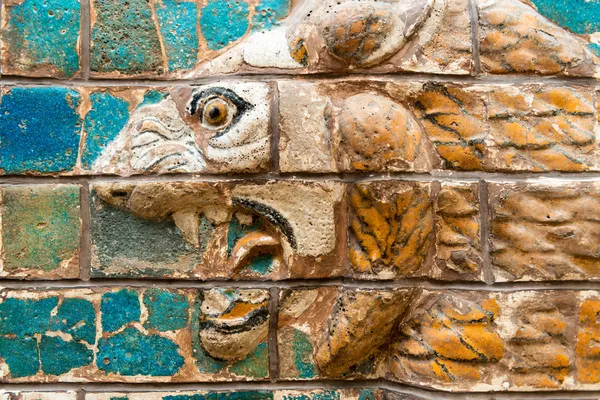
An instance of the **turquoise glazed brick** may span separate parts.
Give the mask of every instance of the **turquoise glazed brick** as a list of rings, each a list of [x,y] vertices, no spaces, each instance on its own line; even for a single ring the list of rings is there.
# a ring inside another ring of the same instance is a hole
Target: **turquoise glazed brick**
[[[201,382],[208,381],[262,379],[268,377],[268,358],[267,345],[269,292],[264,290],[235,290],[199,291],[194,289],[138,288],[115,287],[111,288],[41,290],[5,290],[0,301],[0,364],[3,372],[0,376],[0,382],[78,382],[82,381],[151,382]],[[209,370],[202,367],[194,349],[205,352],[215,365]],[[223,305],[229,308],[219,312],[212,309]],[[214,337],[219,337],[220,343],[214,342]]]
[[[84,129],[86,133],[85,140],[81,157],[81,165],[84,170],[90,170],[98,157],[106,147],[119,133],[125,126],[129,118],[129,103],[124,99],[107,91],[94,91],[89,94],[90,109],[85,117],[84,124]]]
[[[21,2],[7,1],[3,3],[3,17],[6,21],[2,33],[3,50],[2,59],[2,74],[61,78],[77,76],[80,71],[80,49],[79,45],[81,24],[80,7],[80,0],[25,0]]]
[[[75,334],[69,337],[60,335],[82,329],[89,329],[94,327],[96,317],[91,302],[85,299],[77,298],[65,299],[60,293],[40,295],[34,299],[26,299],[15,297],[9,297],[0,304],[0,358],[4,359],[9,371],[8,377],[13,379],[31,377],[40,373],[44,375],[60,375],[90,364],[93,359],[92,347],[95,335],[86,334],[82,335]],[[70,318],[65,317],[76,313],[77,317]]]
[[[186,70],[192,68],[195,64],[197,60],[198,46],[197,18],[198,8],[196,3],[191,1],[167,0],[157,5],[156,12],[158,21],[165,48],[169,71]]]
[[[2,261],[0,275],[12,278],[35,278],[54,279],[79,277],[80,268],[79,261],[81,230],[80,201],[80,187],[76,185],[28,185],[26,186],[7,186],[0,189],[2,198],[1,219]]]
[[[206,62],[210,61],[255,31],[266,31],[278,26],[281,20],[288,16],[291,6],[290,0],[164,0],[157,1],[135,0],[124,3],[118,0],[93,0],[92,5],[93,13],[90,46],[92,76],[116,78],[129,77],[157,77],[178,78],[185,77]]]
[[[82,98],[78,91],[63,87],[15,87],[3,90],[0,108],[0,168],[4,174],[40,174],[63,173],[72,171],[76,164],[82,122],[78,110]]]
[[[209,0],[207,4],[202,10],[202,15],[200,21],[203,35],[208,45],[208,48],[212,50],[219,50],[225,47],[243,37],[249,28],[249,9],[248,4],[243,1],[237,0]]]
[[[289,0],[261,0],[259,4],[256,6],[255,13],[252,20],[254,30],[269,30],[279,25],[279,20],[283,19],[290,12],[290,4]]]
[[[96,0],[91,3],[96,15],[96,19],[93,23],[91,32],[90,65],[91,71],[95,73],[110,73],[128,75],[138,75],[142,74],[159,75],[164,72],[160,41],[159,36],[153,21],[153,11],[149,0],[131,0],[125,3],[118,0]]]
[[[531,0],[540,13],[549,19],[577,34],[591,34],[600,31],[600,2],[593,0]]]

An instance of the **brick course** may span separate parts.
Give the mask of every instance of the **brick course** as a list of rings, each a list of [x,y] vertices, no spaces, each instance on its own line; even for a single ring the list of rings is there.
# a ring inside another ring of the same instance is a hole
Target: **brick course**
[[[600,144],[600,7],[594,1],[482,0],[339,1],[329,0],[137,0],[123,3],[113,0],[2,1],[0,108],[0,400],[376,400],[568,398],[591,398],[599,395],[600,231]]]

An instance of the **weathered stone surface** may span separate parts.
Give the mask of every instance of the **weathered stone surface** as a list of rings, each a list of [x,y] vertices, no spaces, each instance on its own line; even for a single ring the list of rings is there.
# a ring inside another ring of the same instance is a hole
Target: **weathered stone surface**
[[[410,171],[423,172],[431,169],[431,150],[425,134],[409,109],[402,104],[403,97],[392,87],[381,82],[371,81],[348,81],[339,83],[329,82],[316,84],[312,83],[279,82],[280,100],[280,167],[283,172],[307,171],[312,172],[328,172],[345,171],[350,172],[373,171]]]
[[[260,172],[269,169],[270,134],[269,129],[271,93],[268,84],[256,82],[224,82],[204,86],[145,88],[123,87],[114,88],[88,87],[4,87],[0,109],[0,169],[5,174],[113,174],[125,176],[135,174],[249,172]]]
[[[421,172],[439,169],[498,171],[562,171],[571,172],[600,170],[599,157],[596,94],[589,87],[573,85],[461,85],[436,82],[410,83],[391,81],[354,80],[345,82],[303,83],[279,84],[285,95],[281,99],[281,122],[280,165],[283,172],[390,171],[410,171]]]
[[[91,72],[94,77],[124,78],[129,77],[148,77],[179,78],[193,71],[197,65],[213,59],[254,32],[267,32],[279,25],[279,21],[290,12],[290,0],[230,0],[188,1],[178,2],[169,0],[162,2],[151,0],[136,0],[124,8],[120,2],[112,0],[94,0],[92,5],[91,56]]]
[[[80,187],[75,185],[27,185],[23,186],[5,186],[0,188],[1,250],[0,276],[10,278],[43,279],[77,278],[80,274],[79,262],[81,227],[80,204]]]
[[[435,293],[437,295],[425,296],[416,307],[406,323],[401,326],[399,338],[390,348],[390,371],[395,378],[404,381],[436,384],[444,382],[451,388],[453,382],[467,384],[482,381],[486,367],[499,361],[504,355],[504,344],[501,337],[494,331],[494,324],[498,314],[498,305],[495,299],[473,300],[468,298],[477,297],[467,293],[465,296],[451,293]]]
[[[215,391],[195,391],[159,392],[95,393],[88,393],[85,400],[109,400],[125,398],[129,400],[169,400],[173,399],[182,400],[382,400],[386,399],[384,391],[379,389],[315,389],[311,390],[273,390],[275,391],[261,390]]]
[[[315,172],[320,173],[337,172],[338,170],[333,152],[334,140],[331,125],[331,117],[333,105],[326,96],[316,92],[314,83],[306,83],[282,81],[278,83],[279,99],[279,129],[280,133],[279,152],[279,167],[282,172]]]
[[[599,225],[597,218],[600,201],[600,192],[596,184],[574,184],[557,183],[542,185],[538,184],[490,185],[491,221],[491,253],[495,278],[499,281],[526,280],[592,280],[600,278],[597,233]]]
[[[269,168],[270,136],[269,132],[270,92],[268,85],[256,82],[221,82],[197,87],[175,87],[161,93],[149,92],[150,99],[131,111],[125,124],[100,153],[90,168],[106,173],[131,174],[200,172],[258,172]]]
[[[575,86],[563,87],[550,87],[539,85],[531,85],[518,87],[477,85],[470,87],[453,85],[425,84],[415,99],[415,111],[423,124],[426,132],[436,151],[442,159],[444,168],[467,170],[506,171],[575,171],[598,170],[598,158],[597,129],[594,116],[594,96],[588,88]]]
[[[360,377],[376,378],[386,371],[382,357],[394,331],[404,318],[405,313],[415,294],[415,290],[355,290],[332,287],[323,287],[316,289],[294,289],[286,290],[281,294],[278,328],[278,344],[280,364],[280,377],[287,379],[305,379],[326,378],[343,379]]]
[[[443,183],[435,204],[436,220],[436,241],[435,268],[432,274],[434,276],[447,276],[456,272],[456,279],[483,279],[483,274],[481,244],[481,225],[479,199],[479,189],[478,184]]]
[[[343,184],[331,182],[313,183],[298,181],[289,181],[240,184],[175,181],[171,182],[97,183],[92,188],[92,275],[97,276],[147,277],[154,278],[166,277],[204,279],[272,279],[326,277],[337,276],[343,273],[344,228]]]
[[[349,190],[348,258],[353,277],[364,279],[399,279],[407,277],[427,277],[441,279],[482,280],[483,274],[480,238],[480,222],[478,192],[477,184],[452,184],[426,183],[394,181],[375,181],[353,185]]]
[[[349,223],[349,259],[353,272],[360,277],[375,279],[389,279],[402,276],[412,276],[422,273],[421,269],[427,258],[431,258],[432,246],[434,239],[434,220],[430,185],[410,182],[393,182],[389,181],[358,184],[351,187],[349,197],[350,208]]]
[[[30,0],[20,1],[3,1],[2,8],[2,75],[19,75],[33,77],[45,77],[64,78],[77,76],[80,72],[80,58],[81,6],[79,0]]]
[[[212,289],[208,290],[147,288],[143,289],[123,288],[94,288],[39,291],[23,291],[5,290],[0,307],[0,356],[3,382],[71,382],[84,381],[151,382],[259,379],[268,377],[268,355],[266,337],[269,318],[269,293],[264,290]]]
[[[471,70],[471,28],[467,0],[458,0],[450,2],[439,0],[412,0],[408,2],[385,2],[369,1],[361,3],[313,0],[307,0],[303,2],[294,3],[289,16],[281,22],[281,27],[268,31],[255,32],[245,40],[220,56],[190,72],[189,76],[220,73],[270,71],[301,74],[335,71],[387,72],[408,71],[438,73],[468,74]]]
[[[480,42],[482,66],[484,71],[496,74],[513,73],[534,73],[546,75],[600,76],[600,60],[597,56],[597,38],[590,42],[591,38],[581,37],[566,30],[547,20],[525,1],[513,0],[478,0],[480,23]],[[562,0],[555,3],[545,0],[533,0],[534,5],[538,7],[541,12],[577,33],[593,33],[594,18],[590,16],[588,28],[582,31],[581,27],[587,25],[579,19],[571,14],[582,12],[591,15],[598,11],[597,5],[592,2],[579,2],[575,5],[571,2],[568,6]],[[565,13],[566,8],[574,11]],[[557,14],[563,14],[559,19]],[[557,12],[560,7],[562,11]]]
[[[10,391],[0,390],[0,399],[3,400],[77,400],[77,393],[73,391],[57,392],[39,392],[17,391]]]

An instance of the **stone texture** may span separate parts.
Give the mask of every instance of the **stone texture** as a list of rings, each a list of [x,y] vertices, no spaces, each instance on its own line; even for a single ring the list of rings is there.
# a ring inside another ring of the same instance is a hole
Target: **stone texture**
[[[17,391],[8,391],[0,390],[0,399],[5,400],[77,400],[77,393],[73,391],[57,392],[39,392]]]
[[[595,46],[597,38],[592,42],[587,38],[576,35],[548,20],[541,15],[532,7],[518,0],[478,0],[480,23],[480,42],[482,69],[486,72],[495,74],[516,73],[533,73],[545,75],[600,76],[600,60]],[[593,30],[594,17],[588,17],[589,24],[577,22],[578,18],[572,15],[579,13],[588,13],[593,16],[598,6],[587,2],[568,3],[568,7],[562,0],[555,3],[543,0],[533,0],[534,5],[538,7],[544,15],[557,20],[577,33],[584,33],[580,27],[586,25]],[[564,12],[568,8],[572,12]]]
[[[402,321],[408,306],[414,298],[414,290],[356,290],[333,287],[323,287],[315,289],[291,289],[283,291],[281,296],[277,335],[280,365],[280,376],[285,379],[307,379],[328,378],[333,379],[364,378],[376,378],[385,372],[385,349],[397,325]]]
[[[173,87],[161,93],[146,92],[149,101],[142,101],[138,98],[137,108],[132,107],[133,101],[129,102],[132,109],[124,125],[105,146],[91,165],[91,170],[122,175],[158,173],[187,173],[258,172],[266,170],[269,166],[270,135],[269,130],[270,108],[270,88],[266,84],[255,82],[220,82],[196,87]]]
[[[3,1],[2,8],[3,19],[1,40],[2,46],[2,75],[18,75],[32,77],[43,77],[64,78],[75,77],[80,74],[81,6],[79,0],[30,0],[20,1]]]
[[[506,171],[567,171],[572,172],[598,169],[598,145],[596,139],[597,131],[593,110],[594,97],[588,88],[575,86],[561,87],[550,87],[539,85],[528,85],[519,87],[499,86],[484,86],[463,87],[456,85],[425,84],[416,98],[416,111],[429,138],[443,162],[443,168],[467,170]]]
[[[310,278],[339,276],[343,271],[343,187],[340,183],[328,182],[313,183],[298,181],[288,181],[239,184],[173,181],[169,182],[99,183],[92,186],[92,272],[94,276],[127,277],[215,279],[265,279]]]
[[[95,288],[36,291],[5,290],[0,309],[0,356],[3,382],[88,382],[93,381],[116,382],[167,382],[260,379],[268,377],[268,349],[266,341],[269,317],[269,293],[264,290],[211,289],[207,290],[147,288]]]
[[[410,171],[423,172],[431,169],[430,148],[425,134],[411,112],[403,103],[402,95],[383,82],[347,81],[318,83],[280,82],[280,167],[283,172],[309,171],[314,172]]]
[[[462,85],[437,82],[407,83],[397,81],[353,80],[344,82],[304,83],[280,83],[281,99],[281,117],[280,166],[283,172],[309,172],[410,171],[421,172],[442,169],[497,172],[596,171],[600,168],[598,160],[596,93],[587,86],[530,84],[526,85]]]
[[[290,12],[290,0],[247,0],[171,1],[137,0],[124,7],[120,2],[113,0],[96,0],[91,3],[92,7],[91,52],[91,72],[94,77],[121,78],[136,77],[180,78],[194,71],[196,66],[213,59],[254,32],[267,32],[279,25],[279,21]]]
[[[478,184],[443,183],[435,204],[436,220],[436,240],[435,269],[432,276],[449,276],[453,273],[457,274],[453,279],[475,279],[483,280],[483,265],[481,247],[481,222]]]
[[[399,339],[390,347],[390,371],[393,377],[400,381],[448,390],[502,391],[507,390],[518,391],[590,388],[581,374],[592,370],[577,364],[585,361],[575,355],[575,350],[591,359],[590,342],[585,340],[586,320],[593,312],[589,307],[590,299],[597,299],[597,292],[560,291],[518,291],[506,293],[463,292],[428,292],[423,294],[401,327]]]
[[[0,276],[9,278],[44,279],[78,278],[80,274],[79,258],[80,250],[81,222],[79,185],[26,185],[24,186],[5,186],[0,188],[1,206],[0,213],[1,255]]]
[[[408,2],[383,2],[369,1],[360,3],[313,0],[307,0],[293,5],[289,17],[280,22],[282,26],[271,30],[255,32],[246,39],[223,54],[190,72],[188,76],[196,77],[204,74],[269,71],[300,74],[325,72],[364,71],[380,73],[406,71],[451,74],[468,74],[472,71],[471,54],[471,26],[467,0],[457,0],[450,2],[439,0],[412,0]]]
[[[483,273],[480,240],[480,222],[478,188],[476,184],[448,184],[393,181],[375,181],[353,185],[349,190],[348,258],[352,275],[360,279],[399,279],[407,277],[428,277],[440,279],[483,280]]]
[[[596,234],[598,223],[596,217],[600,194],[597,184],[536,184],[490,185],[491,221],[491,252],[495,278],[499,281],[526,280],[594,280],[600,277],[598,270],[598,248]]]
[[[275,391],[261,390],[215,391],[195,391],[159,392],[97,393],[88,393],[85,400],[109,400],[125,398],[129,400],[166,400],[175,398],[178,400],[382,400],[386,399],[384,391],[379,389],[329,389],[321,390],[314,389],[312,390],[273,390]]]
[[[225,82],[195,87],[160,87],[154,88],[132,87],[7,87],[3,89],[0,110],[0,169],[4,174],[59,175],[114,174],[124,176],[135,174],[260,172],[269,169],[271,91],[267,84],[256,82]]]

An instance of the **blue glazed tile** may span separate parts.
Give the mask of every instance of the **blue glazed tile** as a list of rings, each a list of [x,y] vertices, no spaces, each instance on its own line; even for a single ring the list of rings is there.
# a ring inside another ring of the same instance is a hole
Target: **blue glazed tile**
[[[76,0],[25,0],[19,4],[7,4],[4,9],[7,21],[3,34],[3,43],[6,49],[3,55],[3,74],[10,74],[34,76],[71,77],[77,74],[80,68],[79,46],[80,26],[80,2]]]
[[[210,50],[219,50],[225,47],[243,37],[249,28],[249,9],[246,2],[239,0],[209,0],[207,4],[202,10],[202,15],[200,19],[200,23],[203,35]]]
[[[130,0],[125,3],[118,0],[97,0],[92,2],[92,6],[97,16],[91,32],[90,65],[92,73],[100,73],[133,75],[140,74],[160,75],[164,72],[159,35],[154,24],[152,9],[148,0]]]
[[[78,110],[81,100],[80,93],[74,90],[62,87],[16,87],[3,94],[0,106],[0,168],[6,174],[49,173],[70,172],[76,164],[79,140],[82,123]]]

